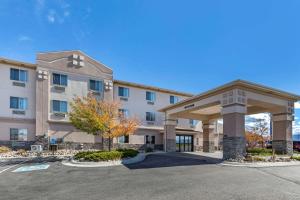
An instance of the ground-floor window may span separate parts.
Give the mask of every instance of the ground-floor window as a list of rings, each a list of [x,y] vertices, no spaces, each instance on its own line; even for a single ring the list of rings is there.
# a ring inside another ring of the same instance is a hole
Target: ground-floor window
[[[27,129],[21,129],[15,128],[11,128],[10,131],[10,140],[17,141],[27,141]]]
[[[155,144],[155,136],[152,136],[146,135],[145,143],[148,144]]]
[[[176,135],[176,151],[180,152],[184,152],[184,151],[188,152],[193,151],[193,136],[191,135]]]
[[[127,135],[119,137],[119,143],[129,143],[129,137],[130,136]]]

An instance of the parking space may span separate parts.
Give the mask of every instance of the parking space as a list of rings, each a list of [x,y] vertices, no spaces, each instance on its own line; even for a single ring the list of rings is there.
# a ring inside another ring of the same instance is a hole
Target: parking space
[[[184,154],[176,154],[155,154],[147,157],[145,161],[140,163],[126,166],[121,166],[94,168],[82,168],[70,167],[62,165],[60,161],[50,161],[39,163],[29,162],[10,169],[0,175],[0,189],[1,199],[39,199],[43,200],[54,199],[98,199],[105,200],[112,199],[116,200],[165,199],[179,200],[186,199],[259,199],[273,200],[290,199],[300,199],[299,182],[299,176],[300,167],[286,167],[255,169],[236,167],[228,167],[220,166],[205,157],[197,157]],[[12,172],[20,167],[36,165],[43,165],[45,169],[32,170],[24,172]],[[46,169],[45,165],[49,165]]]

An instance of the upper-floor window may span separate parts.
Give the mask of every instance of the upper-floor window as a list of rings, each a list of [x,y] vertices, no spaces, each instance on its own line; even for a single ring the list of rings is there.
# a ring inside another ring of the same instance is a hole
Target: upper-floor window
[[[195,126],[197,125],[198,121],[196,120],[190,119],[189,122],[190,126],[196,127]]]
[[[27,129],[26,129],[10,128],[10,140],[19,141],[27,141]]]
[[[119,109],[119,111],[120,117],[124,118],[128,118],[129,114],[129,113],[128,109]]]
[[[68,80],[67,75],[60,74],[54,73],[53,74],[53,84],[56,85],[67,86],[67,84]]]
[[[10,70],[10,80],[20,81],[22,82],[26,82],[28,79],[28,71],[26,70],[24,70],[12,68]]]
[[[15,97],[10,97],[10,108],[14,109],[25,110],[27,109],[27,98]]]
[[[179,100],[180,99],[176,96],[171,95],[170,98],[170,104],[174,104],[178,102]]]
[[[146,100],[151,102],[155,102],[156,96],[155,92],[146,91]]]
[[[52,111],[55,112],[67,113],[68,109],[68,105],[67,101],[53,100],[52,101]]]
[[[103,81],[95,80],[90,80],[89,83],[89,89],[95,91],[102,92],[103,90]]]
[[[129,97],[129,88],[122,87],[118,87],[118,96],[123,97]]]
[[[155,121],[155,113],[153,112],[146,112],[146,121]]]

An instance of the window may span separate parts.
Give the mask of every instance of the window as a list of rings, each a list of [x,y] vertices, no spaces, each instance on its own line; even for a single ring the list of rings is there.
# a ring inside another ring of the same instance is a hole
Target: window
[[[89,89],[95,91],[102,92],[103,90],[103,81],[94,80],[90,80],[89,85]]]
[[[172,96],[171,94],[170,99],[170,104],[174,104],[178,102],[179,100],[180,99],[176,96]]]
[[[53,100],[52,103],[52,111],[55,112],[67,113],[67,101],[65,101]]]
[[[155,136],[151,136],[151,144],[155,144]]]
[[[27,108],[27,98],[14,97],[10,97],[10,107],[11,109],[15,109],[26,110]]]
[[[147,144],[151,143],[150,142],[149,135],[146,135],[145,142]]]
[[[146,91],[146,100],[152,102],[154,102],[156,98],[156,96],[154,92]]]
[[[27,129],[23,129],[11,128],[10,131],[10,140],[22,141],[26,141],[27,139]]]
[[[146,112],[146,121],[155,121],[155,113],[153,112]]]
[[[28,78],[28,72],[25,70],[23,70],[11,68],[10,71],[10,79],[12,80],[26,82]]]
[[[119,109],[119,113],[121,118],[128,118],[129,114],[129,111],[126,109]]]
[[[129,88],[122,87],[118,87],[118,95],[121,97],[129,97]]]
[[[196,127],[195,126],[197,125],[198,121],[196,120],[190,119],[189,122],[190,126]]]
[[[67,79],[67,75],[57,74],[58,73],[53,73],[53,84],[56,85],[67,86],[67,81],[68,83]]]
[[[124,135],[124,136],[119,137],[119,143],[129,143],[129,136],[128,135]]]

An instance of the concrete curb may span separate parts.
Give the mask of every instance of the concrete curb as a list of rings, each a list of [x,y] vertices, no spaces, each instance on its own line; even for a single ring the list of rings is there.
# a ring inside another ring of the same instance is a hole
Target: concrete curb
[[[140,162],[144,160],[148,154],[143,153],[139,153],[138,155],[132,158],[120,160],[112,161],[94,162],[81,162],[73,160],[73,159],[69,161],[62,161],[62,164],[66,166],[79,167],[100,167],[117,166],[129,164],[132,164]]]
[[[260,168],[277,167],[281,167],[296,166],[300,166],[300,161],[281,162],[261,162],[245,163],[231,162],[224,161],[224,162],[217,165],[223,166],[240,167],[256,168]]]

